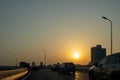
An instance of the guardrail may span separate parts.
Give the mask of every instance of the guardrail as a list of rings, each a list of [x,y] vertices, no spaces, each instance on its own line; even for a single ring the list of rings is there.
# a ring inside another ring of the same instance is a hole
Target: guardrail
[[[20,69],[10,70],[4,71],[0,71],[0,80],[13,80],[22,76],[28,73],[28,72],[27,68],[24,68]]]

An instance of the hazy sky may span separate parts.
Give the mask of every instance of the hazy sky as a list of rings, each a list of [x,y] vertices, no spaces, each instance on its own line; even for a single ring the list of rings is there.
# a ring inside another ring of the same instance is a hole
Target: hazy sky
[[[74,63],[83,64],[87,64],[90,60],[90,51],[91,47],[95,47],[97,44],[101,44],[103,48],[107,48],[107,55],[111,54],[110,53],[110,25],[109,21],[105,20],[100,17],[105,16],[113,21],[113,52],[120,52],[120,0],[0,0],[0,65],[15,65],[15,63],[20,61],[35,62],[39,65],[39,62],[44,61],[44,55],[43,48],[46,52],[47,60],[47,64],[58,63],[56,62],[73,61]],[[81,54],[80,55],[79,59],[75,59],[71,56],[74,52],[78,52]]]

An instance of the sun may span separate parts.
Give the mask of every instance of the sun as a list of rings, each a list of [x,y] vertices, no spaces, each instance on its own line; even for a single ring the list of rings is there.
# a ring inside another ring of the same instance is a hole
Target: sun
[[[79,53],[75,52],[73,55],[73,56],[75,59],[79,58]]]

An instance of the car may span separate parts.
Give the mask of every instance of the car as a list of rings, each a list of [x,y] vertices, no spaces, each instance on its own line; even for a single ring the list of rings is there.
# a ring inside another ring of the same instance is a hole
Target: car
[[[60,75],[62,72],[63,74],[66,73],[71,73],[71,71],[74,75],[75,73],[75,69],[76,71],[75,64],[71,62],[64,62],[66,63],[62,63],[59,67],[59,71]]]
[[[58,71],[59,70],[59,66],[61,65],[57,64],[53,64],[51,67],[51,71]]]
[[[32,66],[31,69],[33,71],[38,71],[40,69],[36,66]]]
[[[109,55],[105,57],[101,60],[98,62],[93,65],[95,66],[91,66],[89,69],[89,80],[100,80],[98,79],[102,80],[100,79],[104,80],[102,79],[113,80],[120,80],[120,52],[116,53],[111,55]]]

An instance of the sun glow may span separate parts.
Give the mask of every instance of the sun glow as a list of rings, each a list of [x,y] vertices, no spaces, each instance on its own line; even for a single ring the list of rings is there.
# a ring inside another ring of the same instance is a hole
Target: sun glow
[[[75,52],[73,55],[73,56],[75,59],[79,58],[79,53]]]

